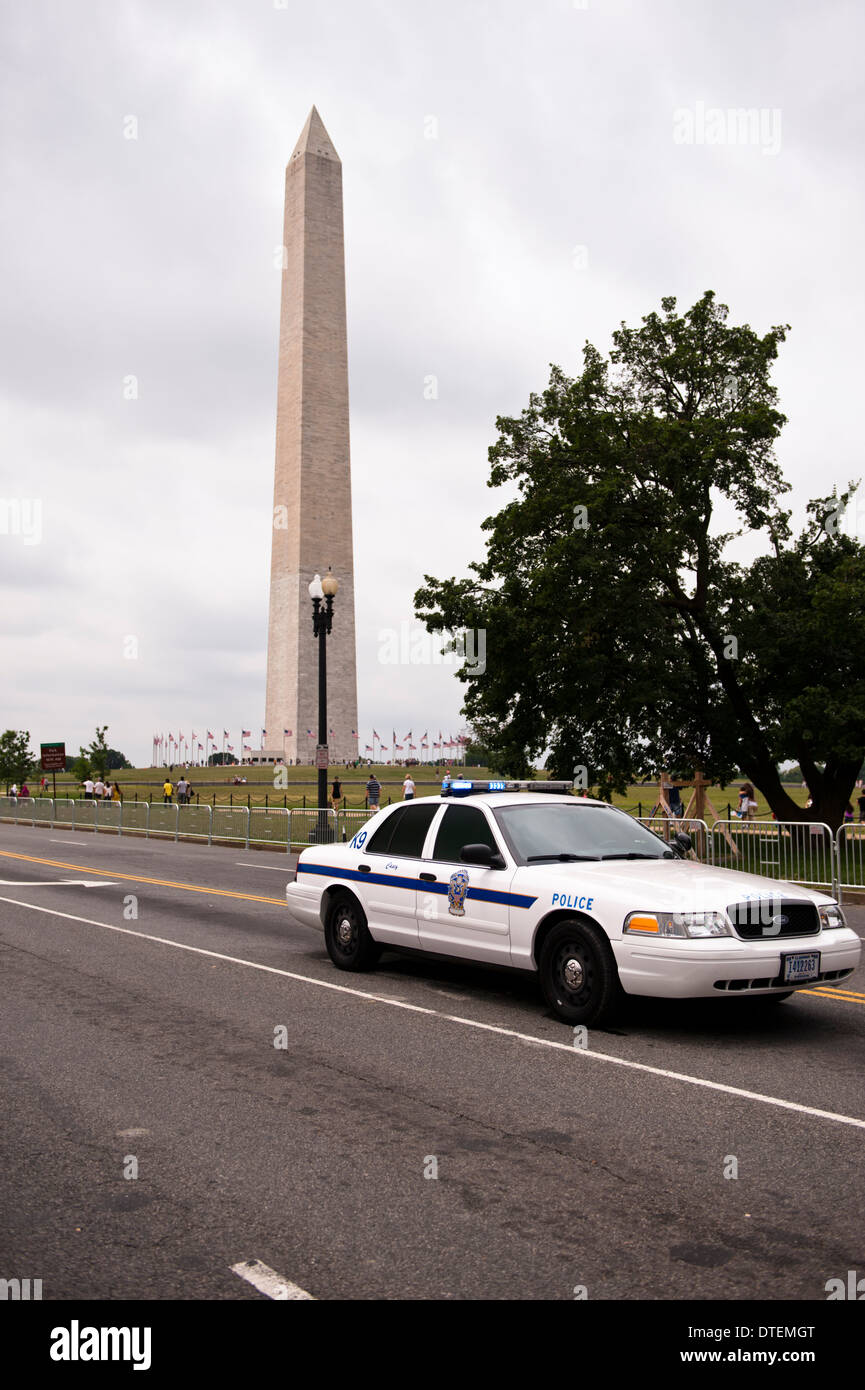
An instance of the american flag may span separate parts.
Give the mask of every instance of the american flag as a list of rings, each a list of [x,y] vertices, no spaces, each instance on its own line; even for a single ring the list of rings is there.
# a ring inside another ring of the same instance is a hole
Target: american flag
[[[215,736],[209,731],[207,731],[206,736],[208,740],[215,741]]]
[[[284,736],[292,736],[292,730],[288,729],[284,729]]]

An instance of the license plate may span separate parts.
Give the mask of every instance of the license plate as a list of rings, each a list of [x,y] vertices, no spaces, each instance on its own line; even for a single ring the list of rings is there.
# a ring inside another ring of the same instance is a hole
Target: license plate
[[[818,979],[820,971],[820,952],[804,952],[803,953],[787,954],[782,957],[783,963],[783,971],[782,978],[785,983],[799,983],[812,981]]]

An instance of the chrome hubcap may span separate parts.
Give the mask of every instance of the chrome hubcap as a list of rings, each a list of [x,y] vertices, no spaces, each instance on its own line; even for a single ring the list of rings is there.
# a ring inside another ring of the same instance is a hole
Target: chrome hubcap
[[[343,919],[338,926],[337,933],[341,943],[347,945],[351,942],[352,936],[352,923],[347,919]]]
[[[579,990],[582,986],[584,978],[584,973],[582,964],[576,959],[572,957],[565,962],[564,971],[564,980],[570,990]]]

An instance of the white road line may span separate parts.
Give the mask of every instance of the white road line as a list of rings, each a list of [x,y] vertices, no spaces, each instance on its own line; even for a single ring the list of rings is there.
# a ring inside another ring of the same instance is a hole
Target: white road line
[[[47,881],[28,881],[6,880],[0,879],[0,886],[28,887],[57,886],[85,886],[89,887],[106,886],[115,886],[114,881],[69,880]]]
[[[278,866],[270,866],[262,864],[257,864],[246,861],[234,861],[236,866],[251,867],[264,870],[283,873],[285,875],[289,875],[292,871],[289,866],[284,867]]]
[[[258,1260],[250,1260],[231,1266],[232,1271],[271,1299],[280,1301],[293,1300],[300,1301],[305,1300],[316,1301],[313,1296],[292,1282],[284,1278],[269,1267]]]
[[[430,1017],[479,1031],[495,1034],[529,1045],[567,1053],[579,1064],[584,1059],[616,1066],[711,1090],[798,1113],[865,1130],[865,1119],[847,1116],[741,1088],[578,1047],[430,1008],[323,980],[153,935],[139,932],[14,899],[0,897],[0,902],[92,926],[259,971],[378,1004]]]
[[[73,841],[69,841],[58,839],[50,839],[50,843],[58,843],[66,845],[73,845],[79,847],[81,842]]]

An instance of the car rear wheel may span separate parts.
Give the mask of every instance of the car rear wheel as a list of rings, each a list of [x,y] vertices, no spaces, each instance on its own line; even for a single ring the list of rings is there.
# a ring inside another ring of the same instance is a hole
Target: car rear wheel
[[[573,1025],[599,1024],[610,1017],[622,994],[615,961],[608,942],[599,929],[588,923],[575,919],[562,922],[552,929],[542,945],[539,964],[540,983],[546,1003],[560,1019]]]
[[[358,972],[372,969],[381,955],[382,947],[374,941],[367,927],[365,915],[355,899],[342,895],[332,903],[327,916],[325,928],[325,943],[330,958],[338,969]]]

